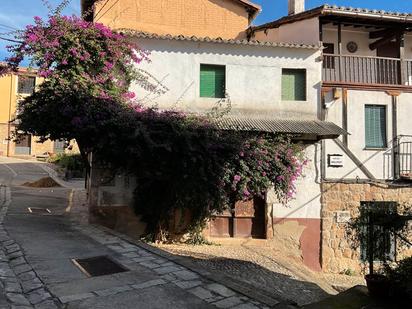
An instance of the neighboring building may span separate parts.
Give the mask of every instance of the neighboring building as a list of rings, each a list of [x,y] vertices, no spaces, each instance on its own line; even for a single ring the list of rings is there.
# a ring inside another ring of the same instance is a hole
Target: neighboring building
[[[299,180],[297,197],[287,205],[280,205],[273,192],[268,192],[266,200],[252,203],[237,203],[233,213],[222,214],[212,221],[205,233],[211,237],[246,237],[269,238],[277,237],[294,238],[301,250],[304,262],[313,269],[319,270],[321,223],[321,188],[320,167],[321,149],[319,140],[335,138],[346,132],[332,123],[319,120],[322,65],[320,59],[322,54],[318,41],[310,44],[274,42],[247,40],[244,36],[256,6],[247,1],[227,0],[203,0],[199,6],[190,11],[183,10],[194,1],[174,1],[179,4],[176,9],[162,11],[162,30],[155,27],[160,22],[154,17],[142,20],[142,15],[128,19],[128,14],[147,7],[156,8],[171,1],[158,0],[142,1],[130,8],[128,0],[118,0],[115,5],[117,12],[121,12],[114,25],[107,19],[107,24],[117,29],[132,28],[130,35],[134,36],[141,47],[151,52],[151,62],[139,65],[170,90],[166,94],[156,97],[132,86],[147,105],[155,105],[162,109],[174,108],[196,113],[208,112],[219,103],[231,102],[231,113],[218,123],[222,129],[288,133],[293,134],[296,141],[303,144],[310,163],[305,170],[305,177]],[[141,228],[129,207],[132,200],[133,185],[132,180],[124,176],[113,177],[106,169],[93,166],[91,174],[90,201],[93,213],[106,225],[124,232],[136,233]],[[200,9],[208,21],[200,31],[195,25],[176,28],[170,27],[180,17],[183,11],[190,15],[187,19],[195,21]],[[245,22],[232,25],[231,31],[223,33],[224,27],[217,28],[208,20],[220,16],[227,16],[238,15]],[[95,21],[105,21],[98,13],[99,9],[103,12],[104,0],[94,10]],[[112,16],[109,11],[102,16]],[[245,10],[243,14],[239,14],[239,9]],[[109,8],[111,1],[106,1]],[[85,0],[83,8],[87,8]]]
[[[42,78],[37,78],[35,72],[23,68],[19,68],[18,72],[8,74],[0,77],[0,155],[26,158],[33,157],[44,157],[44,155],[61,153],[65,151],[65,141],[52,141],[48,140],[43,143],[39,143],[39,139],[34,136],[28,135],[21,135],[16,139],[14,134],[16,125],[15,119],[17,110],[18,101],[30,95],[42,81]]]
[[[242,39],[246,38],[246,30],[251,22],[260,11],[260,7],[247,0],[126,0],[82,0],[82,8],[83,12],[89,12],[86,18],[102,23],[114,29],[129,29],[164,35],[179,35],[218,38],[231,38]]]
[[[352,250],[345,236],[346,221],[351,217],[356,216],[368,202],[374,202],[377,208],[389,207],[392,202],[398,203],[399,211],[412,200],[412,130],[409,117],[412,113],[412,14],[387,12],[374,10],[346,8],[326,5],[304,12],[304,0],[290,1],[290,15],[263,25],[249,28],[249,39],[279,42],[287,38],[291,42],[298,44],[323,44],[321,91],[320,120],[331,121],[350,133],[338,139],[323,141],[321,154],[322,196],[322,240],[321,261],[323,270],[334,272],[340,272],[346,269],[359,269],[360,254],[368,244],[361,244],[360,250]],[[395,237],[388,232],[386,253],[396,259],[412,254],[412,249],[403,241]]]

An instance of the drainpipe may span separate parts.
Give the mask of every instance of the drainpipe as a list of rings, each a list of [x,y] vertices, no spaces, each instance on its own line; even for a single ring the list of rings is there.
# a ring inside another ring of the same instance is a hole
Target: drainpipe
[[[9,157],[10,155],[10,142],[11,124],[11,111],[12,101],[13,83],[13,74],[10,74],[10,92],[9,103],[8,118],[8,122],[7,126],[8,126],[7,132],[8,130],[7,137],[7,151],[6,156]]]
[[[398,97],[394,95],[392,95],[392,140],[393,146],[392,144],[393,160],[393,176],[394,180],[398,179],[400,175],[399,166],[399,147],[398,141],[397,114],[397,105]]]

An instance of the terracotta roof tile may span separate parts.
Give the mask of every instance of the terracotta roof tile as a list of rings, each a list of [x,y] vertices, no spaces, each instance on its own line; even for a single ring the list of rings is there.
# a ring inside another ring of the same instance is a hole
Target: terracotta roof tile
[[[163,35],[144,32],[131,30],[127,29],[119,29],[118,31],[126,34],[134,36],[138,38],[143,38],[164,40],[187,41],[200,42],[211,43],[224,44],[237,45],[271,47],[297,48],[306,49],[320,49],[319,45],[298,44],[292,43],[287,43],[271,42],[252,40],[248,40],[244,39],[242,40],[230,39],[216,38],[202,37],[178,35]]]
[[[314,17],[326,15],[339,16],[347,16],[371,19],[382,20],[388,20],[392,22],[398,22],[403,23],[408,22],[412,24],[412,13],[391,12],[389,11],[368,9],[362,8],[356,8],[332,5],[326,4],[294,15],[285,16],[277,20],[257,26],[249,28],[254,31],[271,28],[276,28],[284,24],[291,23],[302,20]]]

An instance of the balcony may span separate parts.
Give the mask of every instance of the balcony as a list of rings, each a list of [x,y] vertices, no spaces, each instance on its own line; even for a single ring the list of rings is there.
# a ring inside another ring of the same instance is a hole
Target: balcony
[[[398,179],[408,180],[412,180],[412,135],[401,135],[396,138],[394,150],[395,160],[395,178]]]
[[[346,55],[339,55],[325,54],[323,60],[322,78],[325,84],[341,84],[348,85],[371,86],[409,87],[412,86],[412,60],[404,60],[392,58]]]

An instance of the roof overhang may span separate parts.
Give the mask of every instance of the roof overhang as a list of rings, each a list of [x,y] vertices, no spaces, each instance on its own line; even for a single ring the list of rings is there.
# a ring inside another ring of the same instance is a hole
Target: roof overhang
[[[348,132],[347,132],[335,124],[331,122],[316,120],[305,120],[283,119],[269,119],[254,118],[232,117],[225,117],[212,121],[215,123],[216,127],[222,130],[245,131],[256,132],[277,133],[281,133],[294,135],[298,138],[304,136],[308,139],[312,138],[317,140],[326,139],[334,139],[342,135],[348,135]]]
[[[275,21],[249,28],[251,32],[273,28],[277,28],[285,24],[292,23],[303,20],[318,17],[322,17],[349,18],[358,20],[362,20],[377,23],[384,23],[404,25],[412,25],[412,14],[408,13],[392,12],[388,12],[381,10],[373,10],[358,8],[344,7],[325,5],[296,14],[283,17]]]
[[[249,14],[249,20],[252,21],[261,11],[261,6],[258,5],[250,1],[246,0],[234,0],[237,2],[241,4],[245,7]]]
[[[117,29],[116,31],[120,32],[127,35],[141,39],[150,39],[163,40],[182,41],[202,43],[208,43],[223,44],[243,46],[268,47],[283,48],[291,48],[313,50],[318,50],[322,48],[318,45],[292,43],[274,42],[253,40],[239,39],[226,39],[220,38],[198,37],[194,36],[174,35],[166,34],[164,35],[139,31],[127,29]]]

